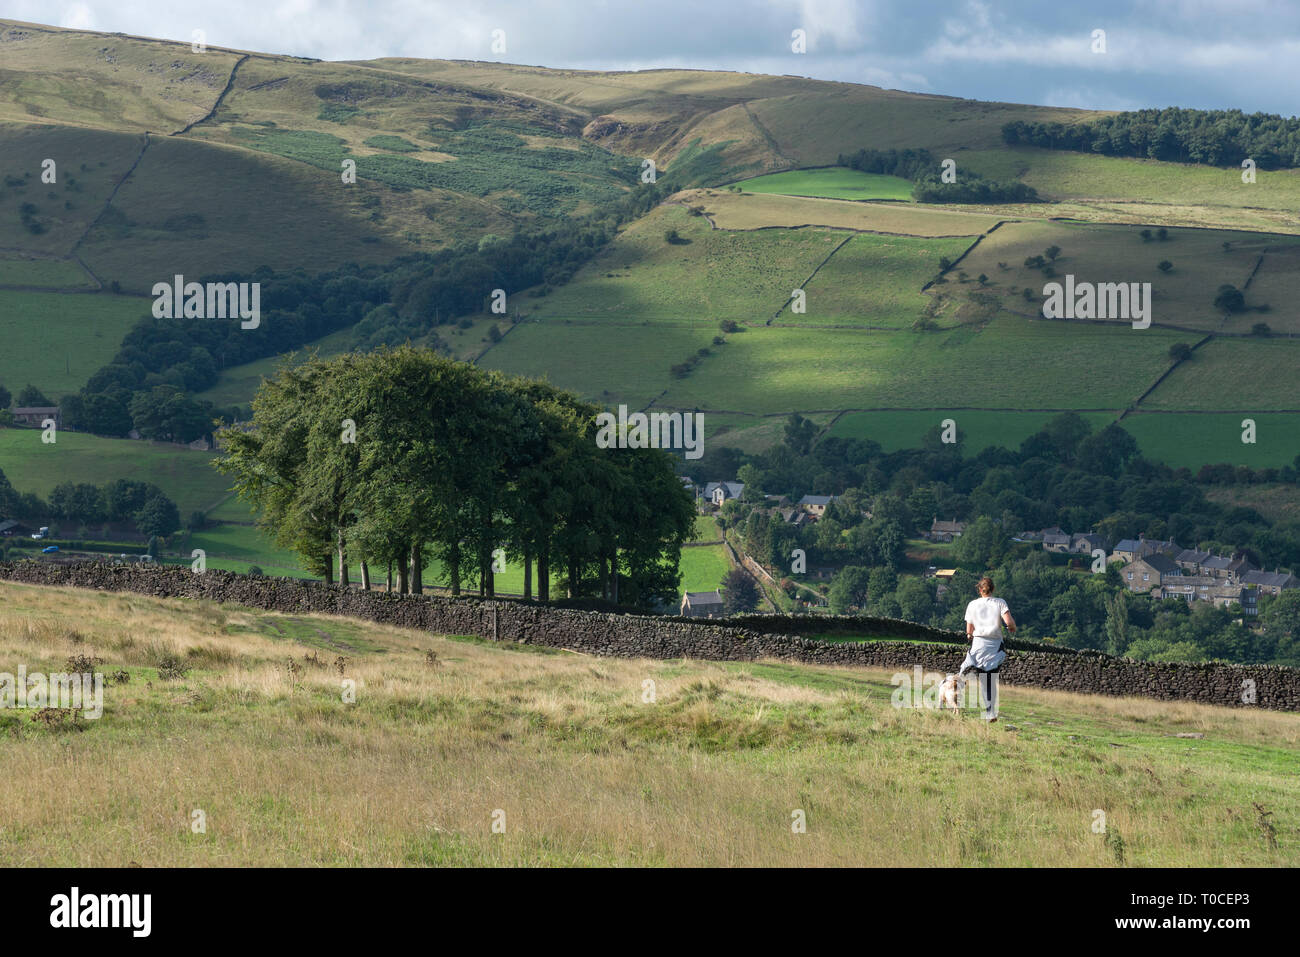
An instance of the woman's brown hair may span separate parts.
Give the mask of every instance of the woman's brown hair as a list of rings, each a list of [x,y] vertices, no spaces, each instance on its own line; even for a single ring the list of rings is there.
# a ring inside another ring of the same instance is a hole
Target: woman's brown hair
[[[978,589],[981,595],[986,597],[992,594],[994,590],[994,583],[992,579],[988,577],[983,577],[978,584]]]

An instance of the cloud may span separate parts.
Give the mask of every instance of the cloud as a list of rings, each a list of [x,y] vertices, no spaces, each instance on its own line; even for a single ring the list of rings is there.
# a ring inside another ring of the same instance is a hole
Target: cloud
[[[1062,98],[1073,89],[1076,101],[1094,94],[1106,105],[1227,107],[1293,113],[1300,98],[1300,7],[1261,0],[1093,0],[1086,5],[1046,4],[1036,0],[739,0],[723,4],[686,0],[398,0],[231,0],[218,4],[185,0],[0,0],[0,16],[79,28],[123,32],[189,42],[194,29],[204,29],[209,45],[339,60],[402,57],[501,60],[562,68],[633,69],[652,66],[792,74],[990,100],[1027,102],[1040,89]],[[808,32],[808,53],[790,53],[790,34],[797,27]],[[1107,30],[1107,54],[1091,52],[1092,29]],[[507,47],[503,55],[491,50],[493,29],[505,30]]]

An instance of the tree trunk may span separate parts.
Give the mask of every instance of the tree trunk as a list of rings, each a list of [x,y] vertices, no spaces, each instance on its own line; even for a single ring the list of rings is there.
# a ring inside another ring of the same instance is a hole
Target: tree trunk
[[[340,587],[345,589],[349,586],[350,582],[349,570],[345,540],[341,528],[337,535],[337,549],[339,568],[338,579]]]
[[[363,560],[360,565],[362,577],[362,589],[368,592],[371,588],[371,583],[369,567],[367,562]]]
[[[422,552],[422,543],[415,543],[412,547],[410,561],[412,572],[412,591],[416,594],[422,594],[423,590],[422,575],[423,571]]]
[[[333,585],[333,554],[327,554],[324,564],[324,580],[327,585]]]
[[[387,563],[386,576],[386,593],[392,593],[393,589],[393,564],[390,558]]]
[[[619,580],[617,556],[615,556],[612,561],[611,599],[616,605],[619,600]]]
[[[532,556],[526,549],[523,556],[523,570],[524,574],[523,583],[523,596],[524,600],[531,600],[532,596],[532,578],[531,580]]]
[[[538,600],[544,602],[549,601],[549,547],[544,543],[539,549],[537,559],[537,590]]]
[[[460,595],[461,591],[460,548],[459,540],[453,540],[448,551],[448,570],[450,575],[452,595],[456,596]]]
[[[404,560],[397,563],[398,583],[398,593],[405,594],[409,593],[408,563]]]

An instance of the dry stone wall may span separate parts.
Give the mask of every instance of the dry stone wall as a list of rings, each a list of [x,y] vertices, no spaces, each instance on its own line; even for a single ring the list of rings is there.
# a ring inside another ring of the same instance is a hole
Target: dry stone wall
[[[399,595],[337,588],[319,582],[280,578],[257,578],[214,570],[195,575],[186,567],[142,567],[89,562],[72,564],[22,561],[0,564],[0,579],[30,584],[131,592],[159,597],[201,599],[287,613],[316,613],[347,616],[401,627],[566,648],[602,656],[748,661],[770,659],[821,665],[875,666],[910,672],[916,665],[927,671],[955,672],[965,654],[963,636],[912,623],[885,619],[755,616],[708,620],[624,614],[558,608],[515,600]],[[1001,674],[1004,683],[1076,692],[1300,711],[1300,670],[1273,666],[1141,662],[1090,652],[1056,649],[1030,642],[1013,641]],[[803,637],[838,633],[910,639],[906,641],[832,642]]]

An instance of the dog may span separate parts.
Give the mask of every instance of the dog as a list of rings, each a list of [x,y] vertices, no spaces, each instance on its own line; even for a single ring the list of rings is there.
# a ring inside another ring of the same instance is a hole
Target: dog
[[[947,709],[960,710],[959,697],[964,689],[967,680],[960,674],[948,674],[939,687],[940,709]]]

